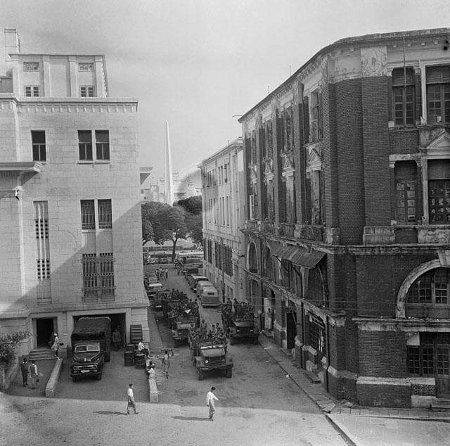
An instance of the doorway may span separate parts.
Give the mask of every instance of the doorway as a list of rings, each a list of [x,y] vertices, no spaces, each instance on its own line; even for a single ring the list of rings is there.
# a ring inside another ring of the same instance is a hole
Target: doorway
[[[49,347],[49,342],[51,338],[53,332],[57,330],[55,330],[54,318],[43,318],[41,319],[36,319],[36,347],[41,348],[45,347]]]
[[[296,315],[293,311],[289,311],[286,315],[286,321],[287,343],[287,349],[293,349],[295,346],[295,338],[297,333],[296,330]]]

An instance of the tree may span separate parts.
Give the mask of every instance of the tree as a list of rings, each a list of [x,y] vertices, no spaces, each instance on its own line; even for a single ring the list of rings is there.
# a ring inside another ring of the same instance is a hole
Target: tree
[[[175,205],[180,206],[185,209],[188,213],[195,215],[198,215],[202,213],[202,197],[200,196],[193,196],[179,201],[175,203]]]
[[[185,212],[185,219],[188,233],[194,243],[198,244],[202,244],[203,240],[202,225],[203,227],[202,208],[202,196],[193,196],[182,200],[180,200],[174,204],[183,208]]]
[[[18,343],[30,336],[29,332],[20,332],[14,332],[3,335],[0,336],[0,364],[7,368],[9,364],[11,364],[14,359],[15,355],[15,349]]]
[[[151,240],[158,244],[162,244],[166,241],[170,240],[173,244],[172,249],[172,261],[175,257],[176,242],[181,238],[186,238],[188,231],[185,220],[185,214],[182,208],[175,206],[173,207],[167,204],[156,202],[142,203],[142,221],[143,239],[144,243]]]

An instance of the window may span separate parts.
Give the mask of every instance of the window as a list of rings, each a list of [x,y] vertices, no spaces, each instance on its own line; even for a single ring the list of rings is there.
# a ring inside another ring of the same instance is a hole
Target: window
[[[98,211],[99,229],[111,229],[112,227],[112,212],[111,201],[112,200],[109,199],[105,200],[98,200]]]
[[[395,125],[414,125],[415,121],[415,74],[413,68],[407,68],[406,70],[402,68],[393,69],[392,76],[393,108],[394,119]]]
[[[96,294],[97,290],[97,270],[96,255],[91,253],[89,254],[82,254],[82,264],[83,284],[83,288],[84,296],[88,296],[92,294]]]
[[[81,200],[81,210],[82,230],[95,230],[95,213],[94,200]]]
[[[404,161],[406,162],[397,162],[395,165],[396,203],[396,219],[398,223],[408,224],[409,223],[416,223],[417,219],[417,166],[415,162]]]
[[[94,71],[94,64],[92,63],[79,63],[79,71],[82,72],[90,72]]]
[[[32,143],[33,161],[39,161],[41,162],[46,161],[46,152],[45,135],[45,131],[31,131]]]
[[[103,294],[114,294],[114,282],[113,253],[101,253],[98,262],[98,278],[97,282],[100,289],[99,291]]]
[[[408,303],[415,304],[446,305],[450,305],[450,270],[447,268],[438,268],[425,273],[417,279],[411,286],[408,291],[407,298]]]
[[[323,139],[323,124],[322,101],[322,94],[317,90],[311,93],[311,110],[310,131],[310,135],[313,142]]]
[[[81,86],[80,89],[80,96],[83,97],[94,97],[94,86]]]
[[[79,157],[80,161],[93,161],[92,146],[92,131],[78,131],[79,145]]]
[[[256,164],[257,160],[257,154],[256,137],[256,133],[254,130],[251,135],[251,164]]]
[[[26,72],[35,72],[39,71],[39,62],[24,62],[23,65],[23,71]]]
[[[429,216],[431,224],[450,224],[450,180],[431,180],[429,183]]]
[[[439,66],[437,67],[426,67],[427,98],[428,120],[429,124],[440,123],[450,123],[450,66]]]
[[[25,96],[28,97],[39,97],[39,86],[25,86]]]
[[[48,201],[39,201],[34,203],[35,227],[36,242],[37,244],[36,254],[37,276],[38,280],[48,279],[50,276],[50,255],[49,234],[48,211]]]
[[[434,375],[433,350],[433,346],[407,346],[407,358],[408,370],[410,375],[426,376],[430,376]]]
[[[106,161],[110,160],[109,139],[109,130],[95,130],[96,146],[96,156],[97,160],[101,160]]]

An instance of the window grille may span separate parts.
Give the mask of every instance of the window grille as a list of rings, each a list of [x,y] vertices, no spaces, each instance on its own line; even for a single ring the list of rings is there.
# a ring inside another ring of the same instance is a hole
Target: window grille
[[[392,83],[394,118],[395,125],[413,125],[415,122],[415,76],[413,68],[407,68],[405,71],[404,68],[398,68],[393,70],[392,75]]]
[[[111,229],[112,227],[112,211],[111,200],[98,200],[98,211],[99,229]]]
[[[39,97],[39,86],[25,86],[25,96],[28,97]]]
[[[91,230],[95,229],[95,215],[94,200],[81,200],[81,208],[82,230]]]
[[[427,67],[426,72],[427,94],[428,119],[430,124],[441,123],[450,123],[450,66],[438,66],[436,67]]]

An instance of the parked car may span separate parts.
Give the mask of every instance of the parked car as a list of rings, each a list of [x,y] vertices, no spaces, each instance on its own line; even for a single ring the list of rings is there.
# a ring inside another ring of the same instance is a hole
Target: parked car
[[[205,287],[214,287],[214,284],[211,282],[207,280],[205,281],[200,281],[198,282],[196,292],[197,296],[201,296],[200,295]]]
[[[202,291],[199,295],[200,300],[203,307],[217,307],[221,305],[217,289],[213,286],[208,286],[210,287],[202,287]]]

